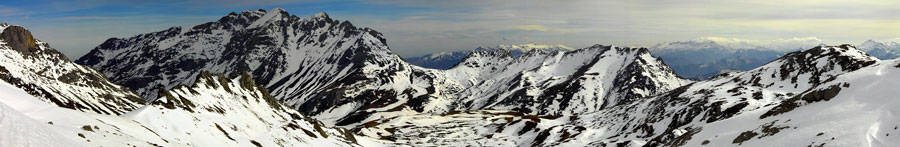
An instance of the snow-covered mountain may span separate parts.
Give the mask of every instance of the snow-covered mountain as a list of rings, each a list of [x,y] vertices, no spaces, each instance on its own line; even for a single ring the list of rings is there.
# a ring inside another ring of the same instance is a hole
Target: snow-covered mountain
[[[597,45],[569,52],[534,50],[516,58],[507,50],[485,51],[477,51],[453,68],[446,71],[468,88],[457,94],[460,99],[455,104],[458,109],[465,110],[513,110],[527,113],[548,114],[578,114],[595,111],[616,105],[625,104],[638,99],[667,91],[691,82],[678,77],[660,60],[651,56],[646,48],[636,48]]]
[[[689,84],[659,95],[637,100],[630,103],[579,115],[532,115],[501,111],[456,111],[444,114],[425,114],[394,117],[370,121],[356,128],[360,134],[390,140],[397,144],[414,145],[440,145],[553,146],[724,146],[893,146],[898,144],[891,136],[896,134],[896,118],[891,115],[900,111],[892,106],[900,104],[891,97],[899,93],[893,89],[900,81],[900,60],[880,61],[849,45],[823,46],[789,54],[761,67],[751,70],[720,75],[710,80]]]
[[[514,57],[522,56],[525,53],[535,49],[553,52],[554,51],[571,51],[573,48],[562,45],[545,45],[529,43],[530,44],[512,45],[501,45],[494,47],[479,47],[473,50],[434,53],[421,56],[404,58],[408,63],[422,67],[436,69],[450,69],[474,51],[503,50],[509,50]]]
[[[309,146],[313,145],[348,146],[379,145],[367,138],[357,138],[350,130],[328,127],[318,121],[303,115],[290,107],[284,106],[267,92],[265,88],[257,85],[246,72],[234,78],[202,72],[195,78],[196,83],[191,86],[179,85],[171,90],[159,91],[161,97],[145,105],[137,95],[108,81],[104,76],[88,67],[75,64],[43,42],[37,41],[23,27],[1,25],[3,30],[0,45],[3,56],[0,60],[3,79],[0,83],[0,132],[0,146],[280,146]],[[56,101],[67,102],[63,106]]]
[[[114,116],[85,113],[50,105],[40,101],[28,94],[24,90],[5,82],[0,82],[0,111],[0,126],[4,127],[4,133],[0,134],[0,142],[4,146],[29,146],[45,144],[52,146],[228,146],[309,146],[314,145],[337,146],[351,146],[378,145],[366,138],[357,138],[348,130],[325,127],[322,123],[304,116],[298,112],[282,105],[269,96],[262,87],[256,85],[245,75],[232,79],[203,72],[197,79],[198,83],[192,86],[181,86],[169,91],[163,91],[164,96],[150,104],[120,116]]]
[[[596,144],[620,143],[629,139],[631,143],[668,144],[680,144],[692,138],[681,136],[686,134],[690,135],[705,131],[705,126],[737,116],[745,115],[752,115],[756,118],[760,118],[758,111],[776,111],[773,106],[789,102],[794,98],[812,93],[811,89],[820,88],[822,84],[830,81],[845,73],[849,73],[874,64],[879,60],[849,45],[818,47],[798,52],[791,53],[759,68],[753,70],[722,75],[711,80],[694,83],[671,91],[665,94],[628,105],[610,109],[592,114],[591,119],[582,120],[581,124],[589,128],[607,128],[611,130],[630,130],[625,132],[617,132],[606,136],[617,136],[612,139],[596,141]]]
[[[859,49],[864,51],[870,55],[874,56],[880,59],[892,59],[900,57],[900,43],[895,42],[891,41],[885,42],[877,42],[873,40],[868,40],[863,43],[857,46]]]
[[[323,12],[306,18],[300,18],[289,14],[278,8],[272,10],[254,10],[229,14],[217,21],[202,24],[186,29],[176,27],[163,31],[121,39],[116,38],[110,39],[77,61],[103,71],[114,81],[134,89],[151,100],[159,87],[171,88],[181,84],[189,84],[195,82],[190,78],[204,71],[233,75],[246,71],[257,77],[255,81],[269,90],[274,97],[306,114],[319,118],[329,124],[352,124],[358,118],[377,111],[397,111],[393,108],[416,107],[420,111],[426,102],[450,100],[445,96],[455,89],[462,88],[438,75],[435,71],[409,65],[389,50],[381,34],[368,28],[358,28],[346,21],[342,22],[332,19]]]
[[[131,91],[123,87],[108,81],[104,75],[89,67],[76,64],[54,49],[50,47],[48,43],[42,42],[34,38],[28,30],[20,26],[10,26],[4,23],[0,27],[0,75],[0,79],[21,89],[41,100],[58,106],[86,112],[91,112],[100,114],[117,115],[133,110],[141,106],[144,101]]]
[[[595,110],[663,92],[690,82],[674,76],[669,68],[648,54],[646,49],[598,46],[567,52],[568,48],[563,46],[530,45],[501,46],[497,49],[481,49],[470,55],[458,67],[448,70],[427,69],[409,64],[390,51],[380,33],[370,29],[353,27],[349,22],[338,22],[321,13],[307,18],[291,16],[281,9],[256,10],[232,13],[215,22],[206,23],[187,29],[176,27],[165,31],[139,35],[122,39],[114,38],[108,40],[77,61],[103,71],[114,81],[134,89],[149,99],[158,87],[172,88],[180,84],[189,84],[195,82],[190,77],[204,70],[232,75],[245,71],[256,77],[255,81],[269,90],[276,99],[328,124],[352,127],[373,119],[411,113],[441,113],[453,110],[468,110],[481,109],[535,111],[548,108],[540,114],[577,113]],[[592,82],[587,86],[580,83]]]

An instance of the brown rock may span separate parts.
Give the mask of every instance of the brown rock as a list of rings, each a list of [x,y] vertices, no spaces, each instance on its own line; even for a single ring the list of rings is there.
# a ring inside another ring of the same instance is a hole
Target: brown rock
[[[11,26],[6,28],[0,36],[0,40],[2,40],[5,42],[15,50],[21,52],[31,52],[37,49],[37,45],[32,35],[29,31],[22,27],[18,26]]]

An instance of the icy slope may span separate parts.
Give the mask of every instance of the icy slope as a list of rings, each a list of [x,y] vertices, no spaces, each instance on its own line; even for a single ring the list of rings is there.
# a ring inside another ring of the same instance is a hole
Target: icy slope
[[[17,87],[23,89],[28,93],[43,101],[62,107],[81,111],[101,114],[118,115],[135,109],[141,106],[143,102],[136,94],[125,88],[108,81],[104,75],[88,67],[73,63],[60,53],[47,44],[32,37],[30,32],[21,26],[5,26],[0,37],[0,79]]]

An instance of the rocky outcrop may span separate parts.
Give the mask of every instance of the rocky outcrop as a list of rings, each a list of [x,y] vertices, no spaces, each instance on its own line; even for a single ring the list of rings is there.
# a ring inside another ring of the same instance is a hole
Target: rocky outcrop
[[[30,53],[37,49],[37,44],[31,33],[31,32],[20,26],[9,26],[3,30],[0,34],[0,39],[7,43],[7,45],[17,51],[25,53]]]

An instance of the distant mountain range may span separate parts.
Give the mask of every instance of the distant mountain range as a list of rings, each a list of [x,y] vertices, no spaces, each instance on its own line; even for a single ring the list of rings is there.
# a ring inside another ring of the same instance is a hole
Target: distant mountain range
[[[893,59],[899,57],[900,57],[900,43],[891,41],[887,42],[877,42],[873,40],[868,40],[858,46],[859,48],[867,53],[880,59]]]
[[[708,37],[692,40],[660,43],[649,48],[655,56],[662,58],[665,63],[671,66],[679,76],[691,79],[707,79],[722,73],[733,71],[743,71],[756,68],[788,53],[812,47],[826,45],[816,38],[799,38],[765,41],[758,41],[729,38]],[[442,69],[449,69],[473,51],[457,51],[455,52],[444,52],[415,57],[405,58],[409,63],[427,68]],[[886,42],[882,43],[869,40],[857,46],[863,51],[880,59],[891,59],[900,57],[900,43],[892,42]],[[538,49],[553,47],[549,45],[542,45],[526,44],[518,46],[529,46]],[[505,49],[502,47],[489,48],[479,47],[474,50],[489,49]]]
[[[414,65],[427,68],[438,69],[449,69],[461,61],[474,51],[508,50],[514,58],[522,55],[531,50],[558,51],[568,51],[573,49],[563,45],[541,45],[531,43],[533,44],[511,45],[501,45],[494,47],[479,47],[472,50],[446,52],[442,52],[415,57],[404,58],[404,60]]]

